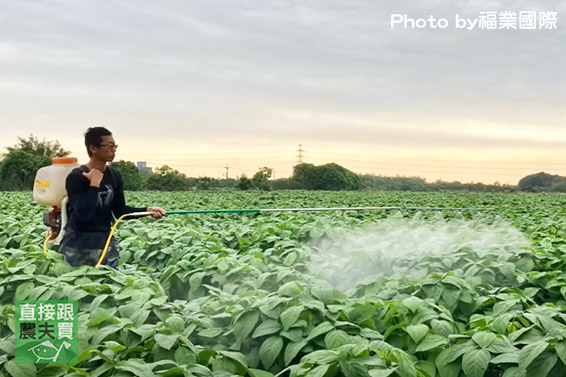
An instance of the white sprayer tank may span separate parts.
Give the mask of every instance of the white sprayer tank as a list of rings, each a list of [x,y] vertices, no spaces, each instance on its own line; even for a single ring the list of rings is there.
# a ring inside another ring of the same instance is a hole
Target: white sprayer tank
[[[66,178],[73,169],[81,165],[77,163],[77,159],[72,157],[67,157],[63,158],[52,158],[52,165],[41,168],[37,171],[34,184],[33,193],[33,199],[37,204],[55,207],[60,207],[62,201],[67,195],[65,187]]]

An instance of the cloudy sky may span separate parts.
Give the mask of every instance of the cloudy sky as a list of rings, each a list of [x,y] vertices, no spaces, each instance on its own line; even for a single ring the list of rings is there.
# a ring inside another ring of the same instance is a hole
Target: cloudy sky
[[[81,135],[88,126],[103,125],[112,130],[119,145],[118,160],[147,161],[149,166],[168,164],[187,174],[220,177],[229,163],[229,175],[252,174],[261,166],[274,167],[277,177],[288,176],[297,160],[298,146],[302,144],[305,163],[337,162],[357,172],[451,180],[514,183],[524,175],[542,171],[566,176],[566,1],[431,0],[427,1],[345,0],[192,0],[180,1],[122,0],[89,1],[73,0],[0,0],[0,148],[15,144],[18,136],[33,135],[59,141],[83,162],[87,162]],[[528,30],[456,30],[454,16],[476,19],[484,11],[514,11],[557,12],[557,29]],[[446,29],[390,27],[391,14],[406,14],[408,18],[447,18],[449,25]]]

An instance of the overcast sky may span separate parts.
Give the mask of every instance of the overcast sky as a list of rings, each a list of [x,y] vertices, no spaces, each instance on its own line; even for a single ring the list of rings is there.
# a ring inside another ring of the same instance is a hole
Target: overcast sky
[[[316,163],[336,161],[357,172],[390,175],[418,175],[431,180],[439,178],[489,182],[496,181],[515,183],[522,175],[542,170],[566,176],[566,1],[452,1],[318,0],[282,1],[252,0],[152,1],[147,0],[49,1],[0,0],[0,148],[16,143],[16,137],[31,134],[60,141],[85,163],[81,135],[88,126],[103,125],[112,130],[119,144],[118,159],[143,160],[154,166],[167,163],[190,175],[222,175],[227,162],[233,167],[230,174],[252,173],[260,166],[273,166],[282,177],[289,174],[296,159],[298,144],[303,144],[305,161]],[[456,30],[454,16],[476,19],[481,11],[557,11],[557,30]],[[407,14],[408,18],[445,17],[449,23],[447,29],[418,29],[390,28],[391,14]]]

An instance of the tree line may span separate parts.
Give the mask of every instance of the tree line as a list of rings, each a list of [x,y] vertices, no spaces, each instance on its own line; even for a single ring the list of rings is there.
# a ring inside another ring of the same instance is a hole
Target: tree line
[[[316,166],[312,164],[304,163],[296,165],[290,178],[273,179],[273,170],[268,167],[262,167],[251,177],[243,175],[236,179],[218,179],[210,177],[190,177],[166,165],[158,168],[151,174],[141,174],[135,164],[129,161],[118,161],[109,164],[122,175],[126,190],[136,191],[141,190],[174,191],[219,189],[254,190],[291,190],[295,189],[318,190],[371,190],[404,191],[462,191],[485,192],[566,192],[566,177],[539,173],[527,176],[520,180],[517,186],[510,185],[437,181],[430,183],[419,177],[390,177],[371,175],[359,175],[335,163],[330,163]],[[31,135],[25,139],[20,137],[15,145],[7,148],[7,152],[0,161],[0,191],[32,190],[36,172],[39,168],[50,165],[52,158],[69,156],[70,152],[64,149],[58,141],[45,141]]]

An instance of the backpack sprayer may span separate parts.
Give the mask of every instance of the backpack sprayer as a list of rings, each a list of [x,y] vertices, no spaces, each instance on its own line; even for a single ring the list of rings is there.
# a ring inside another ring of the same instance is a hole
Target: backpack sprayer
[[[43,222],[49,229],[44,244],[44,252],[48,244],[55,245],[59,245],[64,234],[64,229],[67,222],[67,210],[66,208],[68,200],[65,185],[65,181],[68,174],[75,168],[80,166],[75,157],[66,157],[62,158],[52,158],[52,165],[40,168],[36,174],[33,190],[33,199],[38,204],[52,207],[49,211],[45,212],[43,216]]]
[[[75,158],[54,158],[51,165],[38,170],[34,186],[34,200],[37,204],[50,206],[53,208],[44,214],[44,223],[49,229],[43,247],[43,253],[47,253],[48,245],[59,245],[64,234],[65,226],[67,222],[67,211],[66,206],[68,201],[65,188],[65,178],[75,168],[80,166]],[[403,210],[431,210],[435,211],[456,210],[484,211],[495,209],[487,207],[482,208],[438,207],[410,207],[383,206],[379,207],[341,207],[319,208],[284,208],[262,209],[227,209],[205,210],[182,210],[166,211],[166,215],[189,214],[262,214],[280,212],[312,212],[335,211],[380,211]],[[118,225],[123,219],[149,216],[151,212],[137,212],[123,215],[114,222],[96,266],[101,265],[106,255],[113,235]]]

